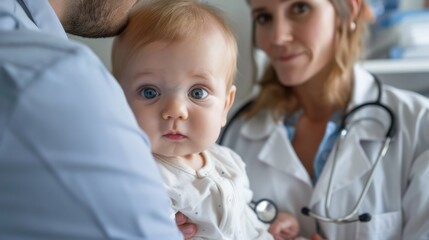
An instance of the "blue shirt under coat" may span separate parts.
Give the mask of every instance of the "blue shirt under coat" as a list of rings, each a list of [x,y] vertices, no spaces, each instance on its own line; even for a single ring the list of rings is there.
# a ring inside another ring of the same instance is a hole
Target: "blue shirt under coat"
[[[342,114],[336,111],[327,123],[325,133],[322,139],[315,156],[313,163],[314,176],[312,177],[313,186],[317,183],[327,159],[332,151],[340,132],[340,122]],[[289,140],[292,142],[295,135],[295,126],[298,120],[302,113],[302,110],[293,114],[284,121],[285,126]]]

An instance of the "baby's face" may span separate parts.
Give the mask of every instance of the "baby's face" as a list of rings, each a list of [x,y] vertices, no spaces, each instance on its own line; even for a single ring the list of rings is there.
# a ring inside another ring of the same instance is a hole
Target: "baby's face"
[[[214,30],[193,39],[187,39],[181,42],[167,44],[163,42],[154,42],[140,49],[135,58],[123,69],[124,77],[120,81],[132,109],[140,125],[150,138],[153,153],[167,157],[188,157],[200,152],[216,142],[221,128],[225,124],[227,113],[234,99],[235,87],[228,89],[226,76],[229,62],[224,60],[227,55],[227,47],[224,39],[220,32]]]

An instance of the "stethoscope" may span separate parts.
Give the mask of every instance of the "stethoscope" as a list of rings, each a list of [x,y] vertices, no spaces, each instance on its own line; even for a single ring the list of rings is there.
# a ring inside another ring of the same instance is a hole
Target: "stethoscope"
[[[340,125],[341,132],[339,141],[335,148],[334,153],[332,168],[330,172],[327,192],[325,198],[325,207],[326,216],[316,213],[307,207],[303,207],[301,211],[304,215],[309,216],[321,221],[326,222],[340,224],[360,221],[361,222],[369,222],[371,219],[371,214],[366,212],[357,216],[357,214],[367,194],[373,180],[376,169],[380,162],[385,156],[390,146],[391,141],[394,135],[395,122],[396,118],[392,110],[387,106],[381,102],[382,92],[382,86],[380,80],[374,75],[374,79],[378,89],[378,95],[375,101],[364,103],[354,107],[342,117]],[[372,165],[371,170],[361,193],[354,207],[345,215],[338,217],[333,217],[330,213],[330,208],[332,200],[332,189],[334,178],[334,174],[336,167],[338,150],[347,136],[350,129],[347,128],[347,120],[349,119],[359,111],[366,107],[376,107],[380,108],[386,112],[390,119],[390,124],[385,134],[385,138],[375,161]],[[229,129],[231,123],[239,117],[243,111],[247,110],[254,102],[250,101],[245,104],[231,117],[229,122],[225,127],[219,139],[219,144],[222,144],[224,139],[225,134]]]
[[[250,206],[253,210],[255,213],[257,217],[261,222],[270,224],[271,223],[275,220],[278,214],[278,209],[276,205],[272,200],[268,199],[261,199],[258,201],[251,201]]]

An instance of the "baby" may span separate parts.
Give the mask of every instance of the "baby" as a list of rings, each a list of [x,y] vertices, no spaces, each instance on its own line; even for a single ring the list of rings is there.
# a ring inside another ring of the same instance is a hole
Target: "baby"
[[[215,144],[221,129],[226,124],[227,114],[233,103],[236,90],[233,81],[236,69],[237,49],[235,37],[217,9],[205,4],[190,0],[155,0],[142,3],[136,7],[130,17],[129,25],[121,35],[115,39],[112,54],[113,73],[120,83],[140,126],[148,135],[151,141],[153,153],[156,159],[168,193],[171,199],[171,205],[174,212],[180,211],[196,224],[199,229],[193,239],[237,239],[241,240],[260,239],[273,239],[272,235],[267,231],[268,227],[257,219],[256,215],[248,205],[252,197],[244,165],[240,157],[230,150]],[[276,222],[274,237],[294,237],[298,232],[297,222],[289,215],[282,213],[282,219]]]

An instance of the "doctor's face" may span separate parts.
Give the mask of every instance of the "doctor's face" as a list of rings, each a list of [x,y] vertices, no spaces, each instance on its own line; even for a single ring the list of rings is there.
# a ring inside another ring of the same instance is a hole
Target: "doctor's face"
[[[329,69],[329,63],[333,61],[336,30],[336,17],[335,10],[332,4],[329,0],[251,0],[250,4],[252,11],[252,16],[255,26],[255,41],[257,46],[267,54],[282,84],[291,87],[300,85],[313,78],[325,78]]]
[[[60,19],[62,24],[67,32],[78,36],[95,38],[102,37],[109,37],[117,35],[123,30],[126,25],[128,17],[128,14],[131,8],[138,0],[67,0],[62,8]]]
[[[221,127],[225,124],[227,113],[232,103],[235,92],[235,86],[228,87],[227,74],[230,65],[229,61],[225,61],[228,49],[223,35],[219,30],[207,29],[197,37],[178,42],[168,43],[157,41],[140,48],[135,58],[130,59],[128,64],[121,71],[119,78],[129,103],[137,119],[140,126],[148,135],[151,141],[153,153],[166,157],[180,157],[186,159],[191,159],[214,143],[218,137]]]

